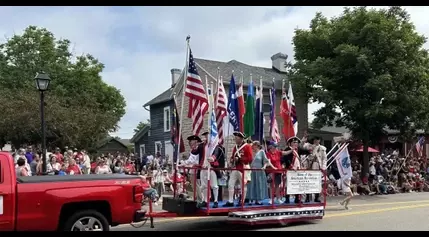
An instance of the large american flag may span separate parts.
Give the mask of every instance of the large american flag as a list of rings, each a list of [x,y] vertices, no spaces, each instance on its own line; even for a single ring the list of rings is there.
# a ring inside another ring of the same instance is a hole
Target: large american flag
[[[421,136],[415,146],[419,156],[421,157],[423,154],[423,146],[425,142],[425,140],[424,136]]]
[[[224,87],[222,78],[218,78],[218,89],[216,95],[216,118],[217,128],[219,140],[219,144],[223,144],[224,139],[224,135],[223,130],[224,119],[227,115],[227,96]]]
[[[189,49],[189,62],[187,74],[185,93],[186,96],[189,97],[189,103],[188,118],[192,118],[193,123],[192,128],[193,135],[199,135],[200,132],[203,126],[204,116],[208,110],[208,99],[201,79],[198,73],[194,60],[191,49]]]

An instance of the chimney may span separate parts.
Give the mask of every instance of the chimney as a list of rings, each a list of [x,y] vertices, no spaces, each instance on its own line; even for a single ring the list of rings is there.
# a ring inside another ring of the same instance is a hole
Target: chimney
[[[174,68],[172,69],[171,70],[171,74],[172,86],[174,86],[177,82],[179,79],[181,75],[181,70],[179,69]]]
[[[287,72],[286,69],[286,61],[288,57],[287,55],[279,52],[271,57],[272,63],[272,68],[277,70],[281,72]]]

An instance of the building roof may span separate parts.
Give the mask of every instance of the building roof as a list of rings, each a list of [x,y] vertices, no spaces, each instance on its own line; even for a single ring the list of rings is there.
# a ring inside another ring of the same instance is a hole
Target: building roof
[[[253,81],[255,82],[261,78],[263,79],[263,87],[270,88],[272,87],[273,78],[275,81],[275,87],[280,88],[283,79],[287,82],[286,74],[275,69],[256,66],[253,66],[234,60],[227,62],[223,62],[198,58],[194,58],[196,64],[201,75],[206,74],[208,75],[208,80],[216,82],[218,75],[218,69],[219,67],[220,76],[222,76],[224,84],[229,85],[229,84],[233,70],[236,81],[241,79],[242,74],[244,78],[244,86],[248,85],[251,73]],[[182,73],[178,81],[174,87],[168,89],[145,104],[144,107],[165,102],[172,100],[174,91],[179,92],[183,86],[183,81],[184,73]]]
[[[150,127],[151,126],[145,126],[145,127],[136,133],[129,141],[130,143],[134,143],[141,139],[142,135],[143,136],[149,131]]]
[[[109,142],[114,141],[118,143],[123,146],[123,147],[128,148],[127,145],[126,145],[119,140],[113,137],[108,137],[104,139],[103,139],[98,142],[97,149],[98,149],[104,146],[109,143]]]
[[[127,145],[125,146],[133,145],[130,141],[130,139],[120,139],[119,141],[125,145]]]
[[[173,99],[173,91],[174,87],[171,87],[154,98],[145,104],[144,107],[148,106],[165,102],[169,101]]]
[[[251,74],[254,82],[262,78],[263,82],[263,87],[270,88],[272,87],[272,83],[274,78],[276,88],[280,88],[283,79],[287,83],[287,78],[285,73],[281,72],[276,69],[270,68],[266,68],[257,66],[253,66],[234,60],[227,62],[223,62],[198,58],[194,58],[196,64],[198,68],[200,74],[208,74],[208,80],[210,81],[216,82],[218,75],[218,70],[219,68],[219,73],[222,78],[225,85],[229,85],[232,73],[234,72],[234,77],[237,83],[239,79],[240,81],[242,74],[244,78],[243,83],[244,87],[249,84]],[[179,92],[183,86],[183,78],[184,74],[182,74],[177,83],[175,87],[175,91]],[[202,78],[203,80],[206,78]]]

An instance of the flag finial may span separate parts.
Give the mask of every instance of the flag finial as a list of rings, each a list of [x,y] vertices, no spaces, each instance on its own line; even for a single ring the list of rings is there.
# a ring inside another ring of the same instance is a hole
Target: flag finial
[[[191,36],[189,34],[186,38],[186,42],[187,40],[189,43]]]

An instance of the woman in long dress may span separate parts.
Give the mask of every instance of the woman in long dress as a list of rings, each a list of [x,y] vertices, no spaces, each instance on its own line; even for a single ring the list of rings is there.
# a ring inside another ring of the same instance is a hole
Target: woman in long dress
[[[267,179],[265,171],[261,170],[262,171],[251,171],[251,178],[252,182],[249,183],[246,197],[252,202],[257,205],[263,205],[262,201],[268,197],[268,190]],[[254,157],[251,166],[252,169],[264,169],[268,166],[274,167],[269,160],[266,155],[259,141],[253,141],[252,146]]]

